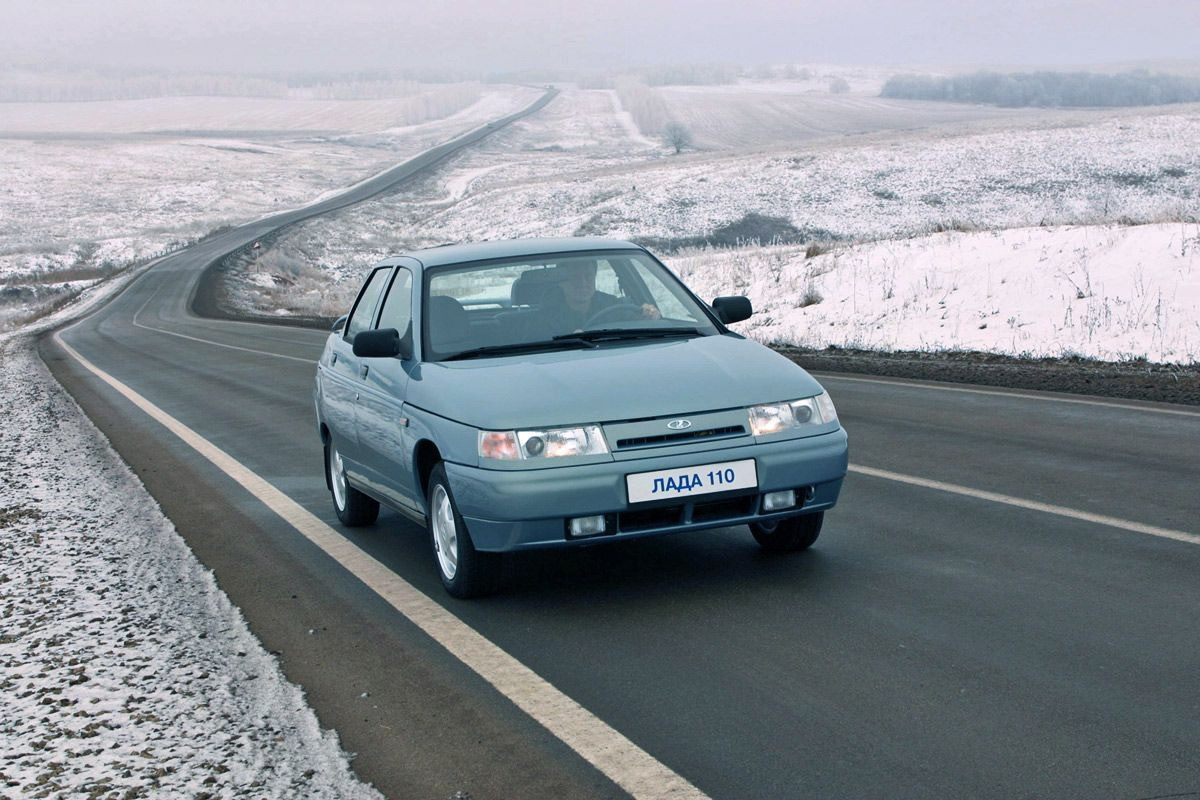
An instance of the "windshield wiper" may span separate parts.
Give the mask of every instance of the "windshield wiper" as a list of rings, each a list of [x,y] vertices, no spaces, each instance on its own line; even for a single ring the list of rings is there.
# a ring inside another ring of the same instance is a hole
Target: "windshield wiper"
[[[703,331],[695,327],[662,327],[664,328],[602,329],[581,331],[554,337],[555,340],[565,340],[577,339],[591,342],[642,339],[667,338],[681,336],[699,336],[704,335]]]
[[[458,352],[441,359],[441,361],[464,360],[478,357],[506,355],[543,350],[550,350],[571,347],[590,349],[595,348],[595,344],[588,340],[574,335],[566,335],[547,340],[483,346]]]

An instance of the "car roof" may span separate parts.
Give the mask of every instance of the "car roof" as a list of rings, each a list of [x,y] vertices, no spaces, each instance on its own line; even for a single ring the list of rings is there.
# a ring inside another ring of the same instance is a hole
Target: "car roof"
[[[424,268],[497,258],[516,258],[546,254],[601,250],[643,249],[638,245],[622,240],[594,237],[565,237],[561,238],[528,238],[448,245],[405,253],[404,257],[418,260]]]

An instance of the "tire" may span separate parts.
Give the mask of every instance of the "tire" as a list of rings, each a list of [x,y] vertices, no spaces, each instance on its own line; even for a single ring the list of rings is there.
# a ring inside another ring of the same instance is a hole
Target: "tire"
[[[327,485],[330,490],[335,511],[342,524],[348,527],[360,527],[370,525],[376,521],[379,511],[379,503],[351,486],[346,478],[342,459],[331,439],[325,446],[325,470]]]
[[[822,527],[824,512],[819,512],[790,517],[775,521],[749,524],[751,532],[763,551],[769,553],[788,553],[804,550],[812,546],[819,536]]]
[[[456,507],[443,464],[439,463],[433,469],[429,477],[427,498],[428,524],[435,565],[443,585],[450,595],[460,598],[478,597],[493,592],[498,587],[501,565],[500,554],[476,551],[466,526]]]

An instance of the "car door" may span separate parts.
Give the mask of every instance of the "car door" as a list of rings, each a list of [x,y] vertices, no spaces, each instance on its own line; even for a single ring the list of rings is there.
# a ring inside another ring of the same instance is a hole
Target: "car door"
[[[352,341],[356,333],[369,329],[373,323],[380,299],[392,270],[392,267],[380,267],[373,271],[364,285],[343,329],[342,334],[331,343],[329,363],[324,366],[322,388],[326,423],[329,427],[335,444],[345,463],[347,472],[353,479],[361,470],[361,456],[357,431],[357,403],[363,384],[360,360],[353,354]]]
[[[362,386],[356,411],[363,471],[372,486],[395,504],[420,512],[423,507],[415,489],[411,465],[412,444],[409,440],[408,424],[403,409],[412,361],[399,357],[361,358]],[[402,266],[397,268],[375,324],[376,329],[396,328],[406,345],[406,354],[412,356],[412,336],[413,274]]]

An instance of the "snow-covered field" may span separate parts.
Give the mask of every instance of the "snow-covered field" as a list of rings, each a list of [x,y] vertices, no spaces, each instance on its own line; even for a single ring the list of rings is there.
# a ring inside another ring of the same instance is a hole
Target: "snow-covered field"
[[[135,476],[45,368],[35,352],[31,329],[0,336],[0,396],[7,413],[0,431],[0,731],[0,796],[7,798],[66,797],[264,797],[377,798],[379,794],[354,776],[333,732],[322,730],[299,688],[287,681],[274,657],[267,653]]]
[[[660,158],[636,168],[570,174],[517,186],[480,187],[479,191],[405,231],[414,240],[429,242],[475,240],[508,236],[570,235],[581,229],[617,236],[671,239],[701,235],[751,212],[784,218],[813,238],[874,239],[912,235],[943,227],[999,228],[1049,224],[1088,224],[1120,220],[1153,221],[1200,217],[1200,110],[1191,106],[1184,112],[1101,120],[1080,126],[1006,130],[957,136],[929,133],[896,136],[866,143],[843,140],[796,147],[791,153],[740,157]],[[394,207],[405,203],[401,196],[351,210],[336,221],[339,226],[393,228]]]
[[[654,91],[662,98],[665,117],[683,124],[694,134],[694,147],[704,150],[730,150],[767,147],[788,141],[796,142],[832,136],[924,128],[929,126],[1018,117],[1034,119],[1044,116],[1042,111],[1002,109],[989,106],[886,99],[878,97],[878,86],[872,81],[862,89],[843,94],[828,92],[828,77],[796,84],[745,82],[729,86],[696,86],[664,87]],[[643,131],[654,135],[660,131]]]
[[[736,329],[761,341],[821,349],[828,346],[887,351],[973,350],[1031,357],[1082,357],[1116,362],[1142,358],[1154,363],[1200,364],[1200,224],[1164,223],[1140,226],[1106,225],[943,233],[843,247],[808,258],[804,246],[781,246],[711,251],[667,260],[685,282],[706,299],[729,294],[749,295],[757,313]]]
[[[1011,354],[1076,355],[1109,359],[1196,360],[1200,304],[1189,286],[1195,226],[1142,223],[1200,222],[1200,109],[1191,106],[1161,111],[1071,114],[1032,128],[1018,123],[812,142],[784,151],[750,155],[674,157],[638,143],[599,91],[567,92],[545,112],[441,170],[417,190],[367,203],[287,232],[243,289],[246,306],[263,311],[332,316],[345,311],[363,271],[385,255],[430,244],[526,236],[600,235],[657,240],[664,246],[704,236],[751,213],[781,218],[793,227],[791,238],[838,246],[834,254],[806,261],[803,247],[762,247],[751,241],[736,250],[667,258],[672,265],[689,264],[687,281],[711,294],[728,293],[709,278],[749,286],[756,280],[802,288],[814,283],[813,268],[831,270],[815,287],[833,301],[800,310],[794,293],[756,297],[764,313],[749,324],[759,338],[805,344],[898,349],[975,348]],[[864,293],[872,280],[883,287],[885,273],[893,295],[871,304]],[[1077,298],[1065,277],[1094,283]],[[851,291],[836,282],[843,274],[862,282]],[[936,321],[923,319],[935,297]],[[1036,294],[1012,295],[1015,285]],[[819,315],[819,332],[808,322]]]
[[[415,87],[410,96],[369,100],[343,100],[296,97],[161,97],[144,99],[78,102],[48,102],[4,103],[0,130],[7,134],[103,134],[194,131],[281,131],[290,134],[307,131],[370,131],[417,124],[446,117],[469,107],[479,100],[485,88],[478,84],[441,84]]]
[[[487,86],[480,89],[478,99],[447,117],[418,124],[373,128],[395,118],[388,101],[268,101],[275,104],[319,102],[325,114],[311,124],[336,127],[340,133],[303,134],[221,135],[218,130],[249,124],[239,98],[210,98],[214,103],[180,106],[180,98],[86,104],[92,116],[75,117],[76,128],[86,134],[33,138],[5,127],[14,117],[0,117],[0,259],[0,326],[34,312],[47,300],[70,295],[60,284],[64,278],[80,280],[97,277],[180,245],[221,226],[307,203],[320,194],[354,183],[432,145],[528,104],[538,92],[524,87]],[[136,102],[149,116],[155,107],[173,124],[208,128],[207,135],[112,135],[104,131],[112,107]],[[277,107],[263,111],[262,125],[280,117],[290,125],[308,112],[286,113]],[[60,104],[13,104],[42,107],[47,116],[64,114]]]

